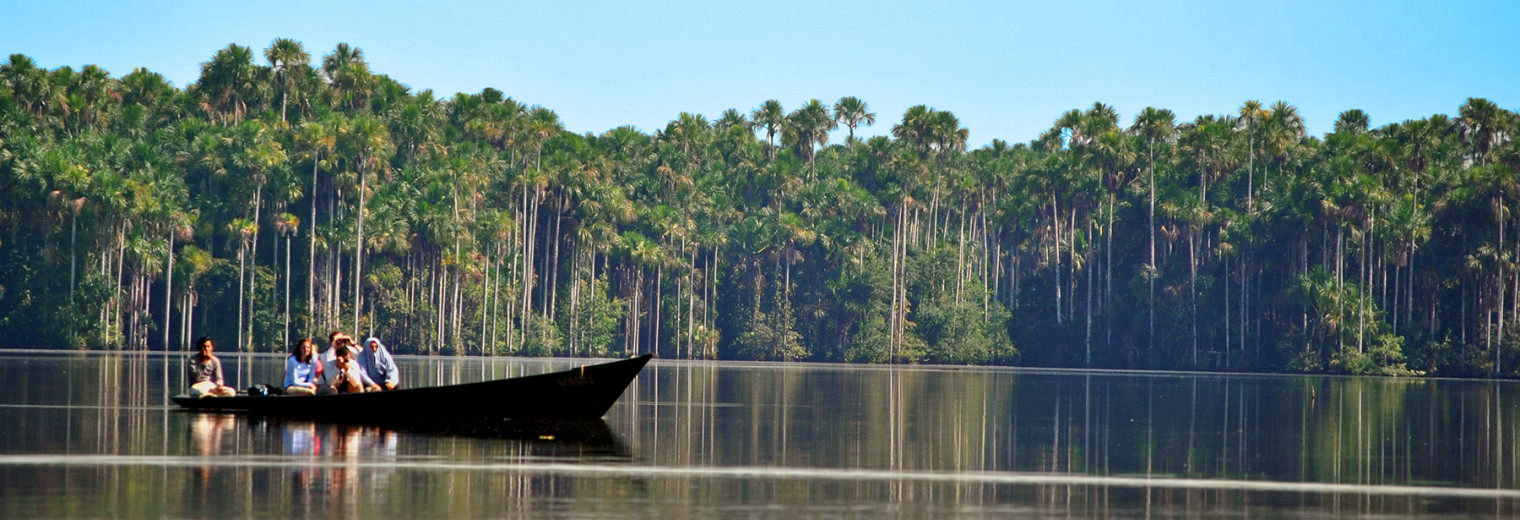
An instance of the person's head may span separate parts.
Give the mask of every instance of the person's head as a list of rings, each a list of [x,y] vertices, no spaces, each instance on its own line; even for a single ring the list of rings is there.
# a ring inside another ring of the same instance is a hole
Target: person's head
[[[348,348],[334,348],[334,366],[341,370],[347,370],[351,364],[350,352]]]
[[[336,345],[341,337],[347,337],[340,331],[334,330],[329,333],[328,338],[330,345]]]
[[[196,340],[196,348],[202,356],[210,356],[214,347],[211,338],[203,336]]]
[[[301,338],[292,348],[292,356],[298,360],[304,362],[309,361],[312,355],[312,341],[308,338]]]
[[[377,351],[382,346],[381,341],[375,337],[371,337],[366,340],[365,345],[366,348],[372,351]]]

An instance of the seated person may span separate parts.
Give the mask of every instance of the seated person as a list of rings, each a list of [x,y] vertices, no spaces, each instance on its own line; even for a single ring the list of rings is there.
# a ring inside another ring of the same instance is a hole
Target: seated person
[[[309,338],[302,338],[295,346],[290,356],[287,357],[285,370],[284,391],[285,395],[314,395],[317,389],[315,381],[321,362],[314,356],[311,342]]]
[[[332,331],[329,335],[329,349],[323,353],[320,359],[327,365],[332,365],[335,359],[335,354],[341,347],[349,352],[351,359],[357,358],[359,351],[351,337],[339,331]]]
[[[193,354],[186,360],[187,376],[190,386],[189,394],[193,397],[221,397],[237,395],[233,388],[224,385],[223,375],[219,359],[212,354],[214,346],[212,340],[208,337],[200,337],[196,343],[199,353]]]
[[[370,391],[376,391],[380,389],[356,361],[352,359],[347,348],[338,348],[333,362],[332,387],[338,393],[360,393]]]
[[[381,341],[375,337],[369,337],[365,343],[365,347],[361,349],[358,359],[359,364],[371,379],[385,390],[395,390],[399,382],[399,371],[394,361]]]

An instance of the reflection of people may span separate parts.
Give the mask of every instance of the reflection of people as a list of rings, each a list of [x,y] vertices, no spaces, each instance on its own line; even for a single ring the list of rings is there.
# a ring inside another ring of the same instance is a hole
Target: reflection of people
[[[190,424],[190,434],[195,453],[203,457],[208,457],[221,454],[223,433],[232,426],[232,417],[221,414],[197,414]],[[212,468],[208,465],[203,465],[195,468],[195,474],[202,488],[208,487]]]
[[[319,441],[317,440],[315,424],[307,422],[292,422],[283,423],[284,428],[283,437],[285,453],[291,455],[316,455],[319,451]]]
[[[371,380],[379,385],[385,390],[395,390],[399,382],[399,371],[394,361],[381,341],[375,337],[370,337],[366,341],[358,357],[358,362]]]
[[[190,434],[198,455],[207,456],[220,454],[222,446],[222,433],[232,425],[230,416],[219,414],[197,414],[190,426]]]
[[[313,355],[311,342],[309,338],[303,338],[298,341],[286,362],[284,386],[286,395],[314,395],[317,388],[315,379],[320,361]]]
[[[199,352],[190,356],[186,362],[188,379],[191,383],[189,392],[192,397],[219,397],[236,395],[236,391],[230,387],[225,386],[220,362],[218,358],[212,354],[214,346],[212,340],[208,337],[200,337],[196,343]]]
[[[333,363],[334,369],[332,387],[338,393],[360,393],[368,391],[376,391],[380,389],[364,370],[359,365],[357,361],[353,360],[347,348],[338,348]]]

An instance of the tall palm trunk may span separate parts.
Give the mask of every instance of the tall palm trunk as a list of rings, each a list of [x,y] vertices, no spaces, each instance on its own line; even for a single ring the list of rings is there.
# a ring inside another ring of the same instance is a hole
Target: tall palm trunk
[[[313,155],[312,188],[310,195],[311,205],[310,218],[308,226],[310,235],[308,273],[308,299],[307,320],[304,329],[308,335],[316,335],[318,330],[316,326],[315,314],[317,310],[315,292],[316,280],[315,276],[317,220],[317,207],[318,171],[319,157]]]
[[[243,328],[244,294],[245,280],[244,273],[246,253],[245,255],[246,245],[240,244],[238,255],[239,262],[238,301],[238,305],[237,324],[238,330],[236,346],[239,351],[244,351],[244,337],[242,333]]]
[[[1155,280],[1159,272],[1156,262],[1156,253],[1155,198],[1155,173],[1154,150],[1154,138],[1149,140],[1148,153],[1150,167],[1149,180],[1148,214],[1149,220],[1149,266],[1150,271],[1147,275],[1148,293],[1148,319],[1149,323],[1147,351],[1153,350],[1155,341]]]
[[[163,332],[163,351],[167,354],[169,351],[169,340],[171,324],[173,293],[173,280],[174,248],[175,232],[171,229],[168,242],[165,293],[164,331]]]
[[[1105,264],[1104,271],[1105,285],[1103,303],[1103,312],[1107,320],[1105,331],[1105,346],[1112,348],[1113,315],[1112,310],[1112,242],[1116,208],[1116,195],[1110,191],[1110,209],[1107,229],[1105,233]]]
[[[491,276],[492,262],[490,252],[487,252],[484,264],[482,268],[483,277],[481,287],[480,316],[480,333],[478,343],[479,351],[482,356],[486,355],[487,350],[487,310],[490,305],[490,290],[492,280]]]
[[[257,185],[254,201],[254,218],[253,222],[254,230],[251,249],[248,256],[249,268],[249,278],[247,295],[248,301],[247,305],[246,338],[246,344],[250,351],[254,350],[253,325],[257,287],[257,251],[259,231],[261,227],[260,220],[261,215],[262,189],[264,183],[260,181]]]
[[[366,200],[367,180],[365,173],[365,168],[360,168],[360,177],[359,204],[356,210],[357,223],[356,236],[356,248],[354,258],[353,301],[353,329],[356,336],[360,334],[359,322],[362,304],[361,289],[364,244],[363,239],[364,212]]]
[[[1191,310],[1192,340],[1192,363],[1196,368],[1198,361],[1198,316],[1197,293],[1197,262],[1196,229],[1189,229],[1189,255]]]
[[[1059,216],[1058,203],[1055,191],[1053,189],[1051,195],[1052,225],[1054,240],[1053,244],[1055,269],[1054,270],[1055,310],[1056,324],[1062,324],[1062,287],[1063,281],[1061,263],[1061,220]]]
[[[285,248],[286,255],[285,262],[285,275],[284,322],[282,345],[289,345],[290,341],[289,337],[290,333],[290,289],[291,267],[291,234],[287,234]]]
[[[1085,312],[1086,316],[1085,333],[1085,363],[1090,366],[1092,357],[1091,352],[1093,301],[1093,271],[1091,262],[1092,252],[1092,242],[1089,241],[1084,258],[1084,269],[1087,273],[1086,301],[1086,307]],[[1090,229],[1091,225],[1086,227]]]
[[[900,241],[902,240],[902,223],[904,208],[899,208],[898,217],[894,219],[893,250],[891,255],[892,267],[892,281],[889,323],[889,361],[896,357],[898,343],[897,328],[898,306],[898,270]]]
[[[70,283],[69,302],[73,303],[76,284],[76,250],[77,228],[77,218],[79,211],[79,206],[75,206],[72,212],[71,221],[70,254]]]

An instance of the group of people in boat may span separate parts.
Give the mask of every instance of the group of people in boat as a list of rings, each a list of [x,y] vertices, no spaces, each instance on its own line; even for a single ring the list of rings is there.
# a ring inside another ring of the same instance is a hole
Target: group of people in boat
[[[395,390],[399,385],[399,369],[383,343],[376,337],[367,338],[362,347],[356,346],[353,338],[339,331],[333,331],[328,336],[329,348],[321,355],[315,354],[311,338],[302,338],[293,345],[290,355],[286,358],[284,382],[281,387],[285,395],[310,395],[330,393],[356,393]],[[214,344],[210,337],[201,337],[196,342],[197,352],[191,355],[186,362],[191,397],[219,397],[236,395],[236,390],[224,384],[220,360],[213,354]]]

